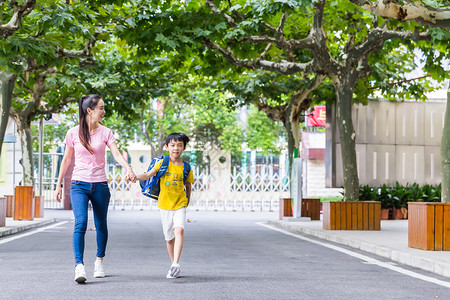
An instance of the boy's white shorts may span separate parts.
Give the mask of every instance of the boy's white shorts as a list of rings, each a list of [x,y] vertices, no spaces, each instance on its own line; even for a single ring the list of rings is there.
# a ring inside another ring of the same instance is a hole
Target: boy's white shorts
[[[176,227],[180,227],[184,229],[184,225],[186,218],[186,207],[182,207],[182,208],[175,210],[170,210],[160,209],[160,213],[163,230],[164,235],[166,241],[169,241],[175,238],[174,228]]]

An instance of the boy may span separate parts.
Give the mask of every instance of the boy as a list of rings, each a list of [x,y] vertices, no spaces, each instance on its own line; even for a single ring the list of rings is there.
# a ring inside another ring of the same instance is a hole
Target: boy
[[[191,184],[194,182],[192,169],[190,170],[185,187],[183,179],[184,163],[180,157],[190,139],[184,133],[172,133],[165,139],[165,149],[169,151],[170,156],[170,160],[168,168],[165,174],[160,180],[160,193],[158,199],[158,206],[160,210],[161,219],[168,252],[172,263],[168,272],[166,278],[176,278],[180,276],[180,268],[179,261],[183,245],[184,227],[186,216],[186,208],[190,202]],[[163,160],[159,160],[150,171],[136,176],[136,180],[146,180],[157,174],[158,171],[162,164]]]

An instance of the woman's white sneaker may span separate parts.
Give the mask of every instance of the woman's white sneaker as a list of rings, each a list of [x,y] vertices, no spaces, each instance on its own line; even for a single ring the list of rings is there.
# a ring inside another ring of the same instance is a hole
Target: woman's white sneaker
[[[104,267],[103,264],[103,260],[96,259],[94,269],[94,273],[93,277],[96,278],[101,278],[105,277]]]
[[[86,276],[85,267],[83,264],[77,264],[75,268],[75,278],[74,280],[78,283],[83,283],[87,280]]]

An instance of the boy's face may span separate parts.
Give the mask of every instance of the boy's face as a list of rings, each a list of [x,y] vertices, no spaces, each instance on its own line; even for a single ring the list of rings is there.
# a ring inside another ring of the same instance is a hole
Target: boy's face
[[[168,150],[171,157],[176,158],[180,157],[181,155],[185,149],[184,143],[182,141],[178,141],[172,140],[166,146],[167,151]]]

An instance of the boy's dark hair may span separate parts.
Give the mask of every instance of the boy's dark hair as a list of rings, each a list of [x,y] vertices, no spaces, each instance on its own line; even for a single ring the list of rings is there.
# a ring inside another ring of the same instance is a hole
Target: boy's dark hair
[[[183,133],[172,133],[166,138],[165,143],[165,145],[168,146],[168,144],[172,141],[182,141],[184,145],[185,148],[188,142],[189,142],[189,138]]]

